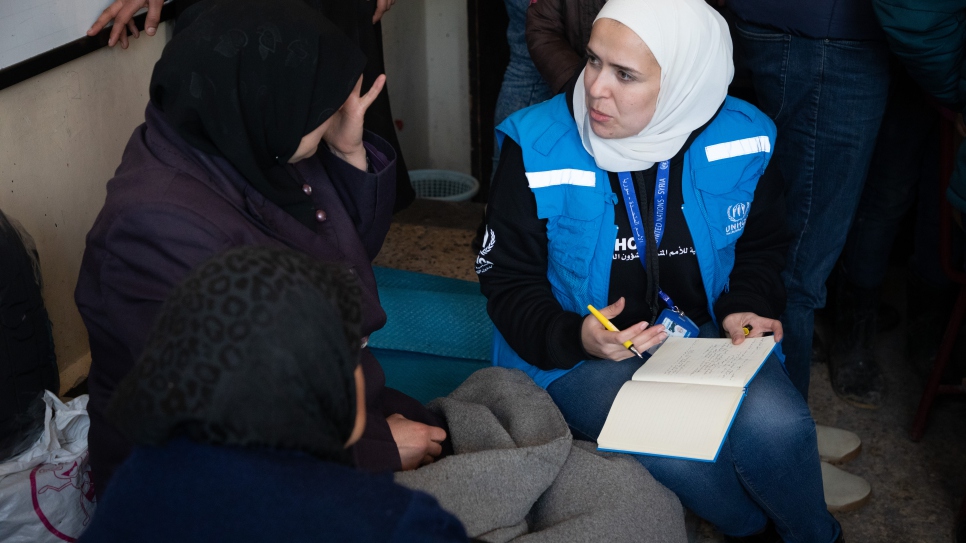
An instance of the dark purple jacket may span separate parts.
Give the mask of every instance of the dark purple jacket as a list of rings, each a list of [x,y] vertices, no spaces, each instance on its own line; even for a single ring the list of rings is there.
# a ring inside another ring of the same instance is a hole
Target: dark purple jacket
[[[290,216],[250,186],[224,158],[205,154],[189,146],[164,120],[151,104],[146,110],[146,123],[135,129],[113,179],[107,185],[107,200],[88,236],[75,298],[89,334],[93,362],[89,378],[91,427],[89,438],[92,468],[100,492],[116,467],[129,455],[130,445],[105,419],[104,413],[116,387],[141,354],[158,310],[170,291],[197,265],[227,248],[247,245],[286,246],[322,260],[346,263],[359,278],[363,288],[363,335],[367,335],[384,326],[387,317],[380,305],[371,262],[380,249],[388,231],[395,197],[395,153],[385,141],[367,132],[364,139],[374,174],[363,172],[332,155],[323,144],[316,156],[291,166],[294,175],[306,184],[322,218],[313,231]],[[400,469],[400,459],[385,417],[398,412],[413,420],[439,425],[434,416],[415,400],[386,387],[383,370],[367,348],[360,355],[366,382],[368,418],[364,436],[354,450],[358,465],[372,471]]]

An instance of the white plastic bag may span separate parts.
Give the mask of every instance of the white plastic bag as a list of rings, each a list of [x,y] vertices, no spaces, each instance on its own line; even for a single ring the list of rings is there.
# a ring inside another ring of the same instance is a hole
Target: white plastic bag
[[[63,542],[74,542],[87,526],[94,512],[95,501],[88,462],[87,441],[89,418],[86,409],[88,395],[81,396],[65,404],[48,390],[44,398],[46,409],[44,431],[32,447],[16,457],[0,465],[0,540],[6,543]]]

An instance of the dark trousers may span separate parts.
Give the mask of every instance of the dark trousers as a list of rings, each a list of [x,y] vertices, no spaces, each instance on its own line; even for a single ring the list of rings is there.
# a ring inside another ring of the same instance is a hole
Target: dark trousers
[[[791,381],[806,399],[810,374],[814,310],[825,306],[825,283],[842,251],[862,192],[887,100],[890,72],[888,49],[885,42],[811,39],[787,34],[738,21],[735,33],[736,50],[751,71],[760,109],[775,121],[778,131],[773,160],[777,161],[786,183],[787,223],[791,236],[784,277],[788,297],[786,311],[782,318],[785,332],[783,348]]]

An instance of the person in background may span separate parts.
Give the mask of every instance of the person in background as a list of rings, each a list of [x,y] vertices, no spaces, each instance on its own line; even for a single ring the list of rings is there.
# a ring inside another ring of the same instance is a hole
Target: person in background
[[[527,47],[526,35],[527,13],[528,7],[532,4],[531,0],[505,0],[505,5],[509,19],[507,38],[510,51],[510,59],[504,75],[494,114],[494,126],[498,125],[510,115],[519,110],[549,99],[552,94],[531,59]],[[499,145],[494,145],[493,170],[495,174],[499,160]]]
[[[879,134],[865,187],[833,280],[832,312],[833,328],[829,358],[830,380],[834,391],[841,398],[860,407],[876,407],[882,404],[884,387],[878,370],[870,373],[866,368],[877,366],[875,351],[876,336],[882,324],[878,318],[880,305],[879,292],[886,278],[890,254],[903,218],[916,201],[916,193],[935,193],[939,182],[934,173],[938,162],[938,113],[935,106],[897,60],[894,59],[888,104]],[[935,209],[917,214],[914,242],[915,259],[909,262],[908,322],[917,321],[916,315],[944,305],[940,288],[929,289],[913,288],[920,280],[921,268],[939,268],[938,249],[927,258],[924,249],[937,243],[938,229],[929,228],[930,216],[937,216]],[[906,343],[911,347],[917,344],[938,345],[939,338],[932,329],[916,327]],[[936,327],[941,334],[942,326],[940,322]],[[917,191],[920,182],[926,186]]]
[[[766,0],[727,0],[727,7],[736,14],[735,32],[736,54],[750,71],[760,108],[775,121],[779,134],[774,153],[786,182],[787,224],[793,235],[783,276],[789,300],[782,321],[786,331],[784,348],[789,376],[803,397],[807,399],[811,367],[815,309],[825,306],[825,284],[844,246],[863,189],[885,108],[889,89],[889,52],[868,0],[823,0],[816,2],[773,2]],[[868,499],[872,488],[863,480],[830,465],[825,465],[826,488],[842,490],[835,501],[854,508]],[[843,460],[855,456],[862,442],[854,433],[827,427],[819,427],[819,447],[823,458]],[[881,392],[884,383],[877,366],[860,357],[842,359],[837,360],[851,366],[847,375]]]
[[[607,0],[533,0],[527,13],[526,26],[526,38],[529,52],[535,66],[549,86],[553,94],[561,93],[568,82],[585,64],[586,59],[585,52],[595,18]]]
[[[885,32],[892,50],[900,59],[915,81],[925,90],[937,99],[958,113],[957,126],[961,137],[966,137],[966,129],[963,122],[963,113],[966,109],[966,26],[963,22],[966,17],[966,0],[925,1],[921,0],[872,0],[876,14]],[[957,163],[946,195],[950,203],[961,212],[966,213],[966,146],[960,145],[958,152]]]
[[[333,22],[361,48],[367,59],[362,89],[368,91],[379,76],[385,73],[381,24],[382,18],[392,7],[397,0],[304,0],[307,4],[321,11],[324,16]],[[125,50],[128,46],[128,33],[137,39],[140,34],[133,20],[134,14],[146,6],[147,12],[144,26],[146,35],[154,36],[158,27],[164,0],[116,0],[106,8],[87,32],[90,37],[96,35],[109,24],[113,23],[108,42],[111,47],[119,43]],[[396,132],[387,90],[378,95],[366,114],[365,127],[388,142],[396,152],[396,197],[394,212],[404,209],[414,200],[415,196]],[[178,0],[174,5],[176,16],[200,0]]]
[[[504,74],[494,113],[494,126],[497,126],[510,115],[519,110],[548,99],[553,96],[541,75],[536,69],[527,50],[526,37],[527,10],[532,0],[504,0],[507,13],[509,19],[506,36],[510,52],[510,58]],[[485,232],[485,210],[475,236],[471,243],[474,251],[478,251],[481,246]],[[492,160],[491,181],[496,172],[500,157],[500,147],[494,132],[494,150]]]
[[[956,127],[961,138],[966,138],[966,126],[963,121],[963,114],[966,110],[966,12],[966,0],[873,0],[873,6],[879,21],[887,36],[891,50],[899,57],[914,80],[927,92],[956,112]],[[966,145],[960,143],[957,153],[955,166],[945,195],[951,205],[961,214],[966,212]],[[966,542],[966,499],[956,519],[955,538],[958,543]],[[928,274],[920,274],[918,284],[921,292],[929,292],[929,283],[936,284],[945,278],[933,273],[931,282]],[[935,217],[938,206],[934,204],[926,212]],[[916,303],[923,304],[921,297]]]
[[[877,16],[887,36],[891,50],[897,55],[914,81],[943,105],[954,119],[960,138],[966,138],[966,127],[961,119],[966,103],[966,31],[962,21],[966,14],[966,1],[923,2],[912,0],[874,0],[873,5]],[[907,290],[909,305],[909,339],[918,331],[920,337],[908,342],[910,356],[917,367],[927,375],[931,369],[937,345],[948,318],[948,311],[956,294],[950,294],[949,281],[936,262],[939,249],[937,235],[939,202],[934,187],[924,187],[920,194],[918,220],[933,221],[925,235],[920,235],[917,224],[916,244]],[[960,145],[946,197],[959,213],[966,212],[966,147]]]
[[[781,277],[787,246],[783,188],[779,169],[769,166],[776,128],[770,119],[751,105],[726,95],[733,74],[732,45],[725,20],[701,0],[608,0],[593,25],[585,69],[554,99],[513,114],[501,126],[502,154],[487,211],[487,241],[477,258],[477,272],[495,328],[493,364],[524,371],[552,397],[577,439],[596,440],[617,393],[643,363],[622,345],[628,340],[642,353],[668,337],[660,322],[668,312],[689,317],[697,337],[728,337],[740,345],[748,325],[756,338],[770,332],[780,342],[785,294]],[[715,463],[642,455],[633,455],[657,480],[676,493],[684,506],[713,524],[732,541],[842,542],[842,528],[826,509],[814,425],[805,402],[773,354],[753,381]],[[610,333],[587,311],[588,303],[597,306],[622,331]]]
[[[32,445],[43,431],[46,406],[44,399],[45,389],[59,394],[60,381],[50,321],[43,299],[43,283],[40,267],[40,257],[33,239],[20,223],[0,210],[0,321],[0,415],[0,463],[17,456]]]
[[[385,77],[378,78],[369,93],[361,94],[361,77],[366,59],[349,38],[314,9],[299,0],[207,0],[186,10],[154,70],[144,124],[134,130],[114,178],[108,183],[105,203],[89,234],[74,298],[89,332],[92,360],[89,379],[91,468],[100,492],[131,446],[105,416],[108,400],[144,349],[149,329],[170,290],[197,265],[227,248],[250,245],[289,247],[321,261],[344,262],[359,278],[362,291],[362,330],[365,337],[386,323],[371,265],[388,232],[395,192],[395,155],[386,141],[363,129],[364,113],[381,89]],[[437,457],[446,434],[437,418],[419,402],[385,386],[383,370],[369,349],[363,349],[359,358],[366,375],[367,431],[352,450],[359,466],[370,471],[412,469]]]
[[[93,521],[79,541],[88,542],[188,543],[289,541],[400,542],[420,540],[464,542],[468,539],[460,522],[427,494],[395,485],[390,474],[371,475],[354,469],[348,448],[360,439],[366,422],[365,377],[359,360],[362,322],[361,285],[348,268],[324,263],[289,249],[246,247],[229,250],[201,264],[174,288],[162,307],[136,367],[121,381],[106,416],[136,446],[99,502]]]

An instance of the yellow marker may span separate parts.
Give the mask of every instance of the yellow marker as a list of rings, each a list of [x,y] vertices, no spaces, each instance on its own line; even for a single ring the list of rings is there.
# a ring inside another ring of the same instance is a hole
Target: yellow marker
[[[745,325],[742,329],[745,337],[749,336],[751,332],[752,326],[750,325],[746,326]]]
[[[615,327],[607,318],[591,305],[586,306],[589,310],[606,329],[613,332],[619,332],[620,330]],[[634,346],[632,341],[628,340],[622,344],[633,353],[640,358],[643,358],[641,354]]]

